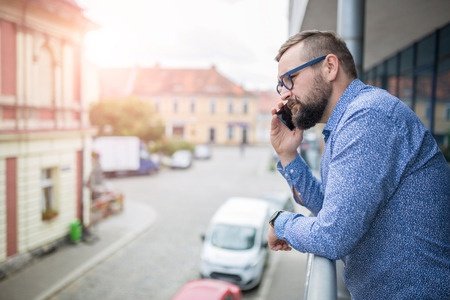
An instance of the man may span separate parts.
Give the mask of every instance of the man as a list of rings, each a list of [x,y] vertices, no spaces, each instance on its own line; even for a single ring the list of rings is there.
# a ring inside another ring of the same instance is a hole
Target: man
[[[343,259],[345,266],[345,282],[353,299],[450,299],[450,169],[432,136],[413,112],[398,99],[381,89],[366,85],[356,78],[356,71],[353,59],[344,42],[331,32],[305,31],[292,36],[281,48],[277,57],[279,77],[277,89],[282,98],[279,109],[285,101],[292,112],[292,119],[296,128],[292,131],[279,120],[276,109],[272,110],[271,142],[279,158],[278,169],[292,188],[296,201],[310,210],[316,216],[308,217],[289,212],[278,212],[271,218],[268,237],[271,250],[288,250],[292,248],[336,260]],[[317,181],[297,151],[303,137],[303,131],[318,123],[326,123],[323,131],[325,146],[321,164],[321,181]]]

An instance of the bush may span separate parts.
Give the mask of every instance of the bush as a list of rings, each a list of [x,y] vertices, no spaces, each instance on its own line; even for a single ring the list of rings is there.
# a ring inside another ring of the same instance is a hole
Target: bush
[[[155,153],[161,153],[168,156],[172,155],[175,151],[180,150],[186,150],[193,151],[195,146],[193,144],[186,141],[177,139],[172,139],[174,140],[164,140],[153,143],[149,148],[150,152]]]
[[[98,127],[98,136],[110,135],[125,136],[137,136],[142,140],[147,141],[158,140],[164,135],[164,126],[159,116],[154,110],[153,106],[148,102],[135,97],[126,98],[102,100],[92,104],[89,113],[90,121],[92,125]]]

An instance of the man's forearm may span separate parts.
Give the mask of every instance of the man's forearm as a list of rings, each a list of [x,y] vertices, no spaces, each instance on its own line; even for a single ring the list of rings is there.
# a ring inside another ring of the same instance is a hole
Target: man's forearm
[[[322,185],[312,174],[309,168],[301,157],[297,155],[297,157],[285,167],[283,167],[281,160],[277,167],[282,176],[286,179],[292,190],[297,192],[299,197],[293,196],[296,202],[312,211],[316,216],[321,209],[323,202],[323,198]]]

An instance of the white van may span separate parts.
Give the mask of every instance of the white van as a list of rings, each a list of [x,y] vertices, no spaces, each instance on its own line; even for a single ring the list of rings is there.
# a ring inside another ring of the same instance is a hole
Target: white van
[[[247,290],[258,286],[261,281],[268,257],[267,240],[267,234],[270,206],[264,201],[259,199],[234,197],[227,200],[217,211],[212,218],[205,236],[202,236],[204,242],[201,256],[200,273],[202,277],[219,279],[231,282],[240,286],[242,290]]]

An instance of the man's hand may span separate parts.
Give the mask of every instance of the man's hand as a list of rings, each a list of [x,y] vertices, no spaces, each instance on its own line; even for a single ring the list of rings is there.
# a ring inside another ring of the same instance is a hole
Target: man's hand
[[[270,225],[269,224],[268,237],[268,244],[270,249],[276,251],[281,250],[285,251],[289,251],[292,249],[288,243],[286,241],[279,239],[278,238],[275,233],[274,228]]]
[[[285,166],[293,160],[298,156],[297,149],[300,145],[303,138],[303,130],[296,128],[292,131],[283,124],[278,118],[276,114],[277,110],[275,107],[272,111],[272,116],[270,137],[272,145],[277,154],[280,159],[282,165]],[[283,102],[278,103],[278,109],[283,105]]]

